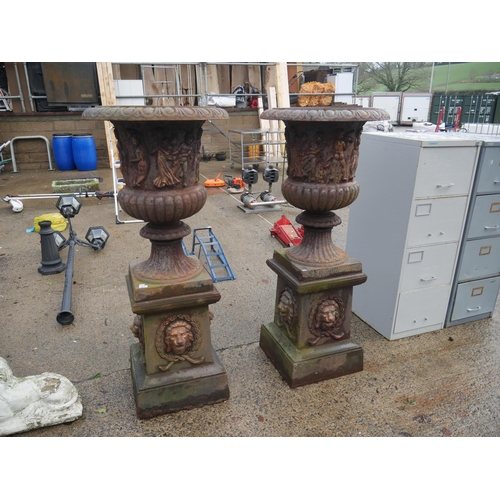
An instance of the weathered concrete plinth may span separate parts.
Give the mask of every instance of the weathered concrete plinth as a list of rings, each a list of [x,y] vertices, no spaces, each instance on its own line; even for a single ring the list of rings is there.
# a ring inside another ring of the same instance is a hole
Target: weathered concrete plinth
[[[211,344],[209,305],[218,301],[221,297],[205,270],[185,281],[165,283],[144,281],[136,276],[134,266],[131,266],[127,281],[132,311],[137,314],[134,330],[140,342],[131,346],[130,356],[132,377],[137,416],[142,419],[225,401],[229,398],[229,391],[227,375]]]
[[[221,299],[207,272],[202,269],[199,274],[183,282],[147,282],[137,277],[134,271],[136,266],[130,266],[130,271],[126,278],[132,311],[137,314],[133,329],[139,339],[139,343],[132,345],[130,353],[132,380],[138,418],[149,418],[165,413],[169,413],[224,401],[229,398],[228,382],[226,373],[211,344],[209,305]]]
[[[363,370],[363,349],[350,339],[351,310],[353,286],[363,283],[367,278],[361,271],[361,263],[337,249],[342,258],[338,265],[329,268],[298,265],[287,258],[288,249],[275,251],[273,258],[267,261],[268,266],[278,275],[274,318],[274,322],[261,325],[260,346],[284,379],[293,388],[358,372]]]

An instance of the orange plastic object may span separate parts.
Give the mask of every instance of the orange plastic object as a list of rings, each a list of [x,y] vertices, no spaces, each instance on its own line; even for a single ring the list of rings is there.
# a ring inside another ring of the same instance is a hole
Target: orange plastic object
[[[204,184],[205,187],[221,187],[225,186],[225,181],[219,178],[221,174],[221,172],[219,172],[217,176],[213,179],[207,179]]]

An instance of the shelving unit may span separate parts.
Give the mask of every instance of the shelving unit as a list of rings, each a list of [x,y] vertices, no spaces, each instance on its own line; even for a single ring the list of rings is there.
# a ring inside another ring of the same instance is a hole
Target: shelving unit
[[[282,179],[284,179],[284,168],[287,164],[285,148],[286,141],[284,139],[284,134],[283,130],[275,129],[268,129],[265,133],[266,147],[265,145],[266,157],[266,163],[282,170]]]
[[[229,145],[231,169],[238,164],[242,169],[253,167],[258,170],[261,165],[272,165],[278,168],[286,162],[282,153],[283,145],[286,143],[280,138],[283,132],[279,130],[261,129],[254,129],[252,130],[229,130]]]

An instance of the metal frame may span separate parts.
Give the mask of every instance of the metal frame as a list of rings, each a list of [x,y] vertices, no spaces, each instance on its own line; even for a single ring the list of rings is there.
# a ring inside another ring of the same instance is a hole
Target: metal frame
[[[118,180],[116,172],[116,168],[120,168],[120,162],[115,160],[113,143],[111,133],[114,128],[114,125],[108,129],[109,134],[108,139],[110,143],[110,151],[111,157],[113,184],[113,193],[115,212],[115,220],[116,224],[135,223],[143,223],[146,221],[135,219],[121,220],[119,217],[119,212],[122,211],[117,198],[118,194]]]
[[[11,139],[10,145],[12,162],[13,172],[16,173],[18,172],[15,156],[14,145],[14,141],[22,139],[40,139],[45,141],[47,148],[48,157],[49,163],[49,170],[53,171],[54,170],[52,163],[51,155],[50,150],[50,144],[48,140],[45,136],[18,136]]]

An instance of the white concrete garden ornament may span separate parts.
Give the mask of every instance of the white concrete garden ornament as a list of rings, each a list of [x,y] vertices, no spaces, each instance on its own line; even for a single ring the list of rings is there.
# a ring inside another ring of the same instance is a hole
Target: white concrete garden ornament
[[[40,375],[30,376],[23,378],[16,378],[5,360],[0,357],[0,436],[6,436],[39,428],[73,421],[81,417],[83,409],[79,395],[76,389],[68,379],[55,373],[44,373]]]

